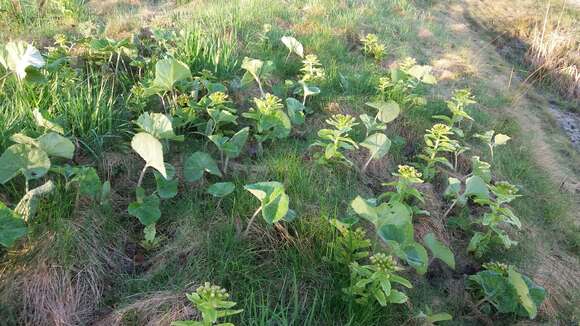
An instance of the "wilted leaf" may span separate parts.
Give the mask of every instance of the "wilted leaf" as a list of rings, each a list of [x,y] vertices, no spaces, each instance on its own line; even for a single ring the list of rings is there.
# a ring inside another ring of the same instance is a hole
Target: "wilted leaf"
[[[295,53],[297,55],[301,57],[304,57],[303,49],[303,45],[297,40],[294,37],[290,36],[282,36],[281,40],[291,53]]]
[[[33,111],[33,115],[38,126],[58,133],[62,135],[63,133],[64,135],[64,130],[61,126],[46,119],[45,119],[37,107]]]
[[[508,279],[510,283],[515,289],[520,303],[524,308],[527,312],[530,319],[534,319],[537,314],[537,309],[536,305],[532,299],[530,295],[529,289],[523,278],[521,274],[517,272],[512,268],[508,269]]]
[[[14,72],[19,79],[22,80],[26,78],[28,67],[34,67],[39,68],[45,65],[45,61],[39,51],[33,46],[23,41],[17,41],[15,42],[11,41],[5,45],[4,49],[0,49],[0,64],[4,66],[8,70]]]
[[[396,102],[391,100],[387,102],[382,101],[378,102],[370,102],[366,103],[366,105],[375,109],[378,110],[378,119],[384,123],[388,123],[392,121],[398,117],[400,113],[400,106]]]
[[[164,114],[160,113],[150,113],[146,112],[141,114],[135,123],[144,131],[148,133],[158,139],[166,139],[179,141],[183,141],[184,137],[182,136],[176,136],[174,132],[171,119]]]
[[[494,136],[494,144],[497,145],[503,145],[507,143],[507,142],[512,138],[504,134],[499,133]]]
[[[155,78],[149,88],[145,92],[146,95],[150,95],[161,92],[166,92],[172,90],[177,82],[192,78],[191,72],[188,66],[180,61],[172,58],[166,58],[168,59],[159,60],[156,64]]]
[[[360,145],[366,148],[370,151],[370,154],[373,159],[380,159],[384,157],[388,152],[391,146],[391,142],[387,136],[381,133],[375,133],[375,134],[368,136]]]
[[[140,132],[134,136],[131,142],[132,147],[145,161],[147,167],[152,167],[156,169],[163,176],[167,178],[163,156],[163,152],[162,145],[156,138],[149,134],[144,132]]]

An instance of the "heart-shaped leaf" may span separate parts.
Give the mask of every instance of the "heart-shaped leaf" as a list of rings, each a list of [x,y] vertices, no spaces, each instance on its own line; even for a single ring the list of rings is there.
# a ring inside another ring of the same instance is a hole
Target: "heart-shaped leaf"
[[[204,152],[199,151],[194,153],[189,157],[185,163],[184,168],[184,173],[185,179],[189,182],[194,182],[198,180],[202,177],[204,172],[205,172],[221,177],[222,174],[217,165],[215,161],[209,154]]]
[[[290,52],[290,53],[294,53],[300,57],[304,57],[303,45],[297,40],[294,37],[290,36],[284,36],[280,39],[286,47],[287,47]]]
[[[527,313],[530,319],[534,319],[537,314],[537,309],[536,305],[532,299],[528,286],[520,273],[516,272],[513,268],[509,268],[508,273],[508,277],[509,283],[513,286],[516,291],[518,298],[519,303],[523,306]]]
[[[366,103],[366,105],[375,109],[378,111],[377,116],[380,121],[384,123],[388,123],[392,121],[398,117],[400,113],[400,106],[396,102],[391,100],[391,101],[370,102]]]
[[[163,155],[162,145],[158,139],[151,135],[145,132],[140,132],[134,136],[131,142],[132,147],[143,159],[146,163],[146,166],[155,168],[162,176],[167,177]]]
[[[482,178],[478,176],[474,175],[466,179],[466,187],[463,196],[467,198],[474,196],[481,198],[489,198],[489,193],[488,186]]]
[[[375,133],[375,134],[368,136],[360,145],[368,149],[370,153],[371,158],[377,160],[383,158],[388,152],[391,146],[391,142],[389,138],[385,135],[381,133]]]
[[[221,198],[226,196],[232,193],[235,189],[235,184],[231,182],[224,182],[220,183],[216,183],[210,186],[207,190],[207,192],[215,197]]]
[[[5,247],[11,247],[16,241],[22,237],[27,234],[27,227],[23,219],[16,214],[2,203],[0,201],[0,244]]]
[[[405,245],[402,249],[405,255],[404,260],[411,266],[420,274],[424,274],[427,270],[428,264],[428,257],[427,252],[424,247],[419,244],[415,242]]]
[[[246,143],[249,136],[249,132],[250,128],[249,127],[245,127],[232,136],[223,146],[223,150],[226,155],[230,158],[235,158],[239,156],[243,148]]]

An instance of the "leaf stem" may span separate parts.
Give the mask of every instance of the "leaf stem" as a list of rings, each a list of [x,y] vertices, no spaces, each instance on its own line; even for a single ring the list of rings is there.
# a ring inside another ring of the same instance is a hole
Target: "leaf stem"
[[[251,218],[248,224],[243,236],[246,237],[248,236],[250,228],[258,214],[262,209],[261,205],[254,213]]]
[[[142,182],[145,174],[148,167],[148,165],[145,165],[143,169],[140,174],[137,185],[137,187],[141,187]]]

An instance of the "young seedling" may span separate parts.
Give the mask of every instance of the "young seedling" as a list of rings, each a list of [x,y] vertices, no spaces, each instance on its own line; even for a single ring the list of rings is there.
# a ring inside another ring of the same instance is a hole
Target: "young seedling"
[[[493,163],[494,152],[494,148],[498,146],[505,145],[511,138],[505,134],[497,133],[496,134],[494,130],[490,130],[482,134],[475,134],[474,137],[478,138],[488,145],[490,152],[491,160]]]
[[[451,153],[455,152],[457,141],[450,138],[453,133],[448,125],[440,124],[435,124],[432,128],[427,130],[424,139],[426,146],[423,154],[418,155],[418,157],[426,162],[423,172],[423,175],[429,180],[433,178],[435,174],[435,166],[438,164],[442,164],[452,169],[453,169],[453,165],[449,162],[447,158],[440,155],[447,152]]]
[[[245,127],[239,131],[231,137],[224,136],[221,134],[210,135],[209,138],[216,146],[220,152],[223,172],[224,174],[227,173],[228,164],[229,160],[238,157],[246,143],[249,136],[249,127]]]
[[[229,300],[230,296],[226,290],[216,285],[211,285],[208,281],[202,286],[198,287],[196,291],[190,294],[186,294],[187,299],[202,313],[202,321],[175,321],[170,324],[173,326],[210,326],[215,325],[220,326],[235,326],[231,323],[218,323],[218,319],[239,314],[244,310],[240,309],[236,310],[232,309],[237,303]]]
[[[351,138],[349,134],[353,127],[357,125],[354,118],[349,115],[337,114],[326,120],[326,123],[334,127],[334,129],[322,129],[318,131],[319,140],[309,146],[312,147],[321,147],[324,149],[324,153],[319,156],[318,161],[321,164],[326,164],[331,162],[335,162],[351,166],[354,164],[349,160],[348,160],[342,152],[344,150],[350,150],[358,148],[358,144]]]
[[[350,287],[344,289],[345,293],[354,296],[357,303],[364,304],[369,303],[369,300],[376,301],[383,307],[390,303],[399,304],[404,303],[409,299],[404,293],[393,288],[395,282],[407,288],[412,288],[411,282],[395,273],[402,270],[397,264],[392,256],[378,253],[370,257],[370,264],[365,265],[361,265],[357,262],[350,263],[351,277],[351,283]]]
[[[251,227],[257,215],[261,212],[263,218],[268,224],[273,225],[278,223],[283,220],[290,222],[296,218],[296,214],[293,210],[289,209],[289,197],[285,192],[283,184],[273,181],[269,182],[261,182],[245,185],[244,188],[257,198],[260,202],[260,206],[253,214],[248,224],[244,233],[244,237],[248,236]]]
[[[339,235],[333,242],[329,243],[329,247],[331,250],[333,260],[341,265],[348,266],[352,263],[368,257],[371,246],[371,242],[366,238],[366,234],[363,228],[359,227],[354,230],[350,224],[344,223],[336,219],[331,219],[329,222],[333,227],[339,231]]]
[[[266,93],[264,91],[262,81],[268,78],[274,69],[274,65],[272,61],[267,61],[265,62],[261,60],[245,57],[242,63],[241,68],[247,70],[242,79],[242,84],[247,85],[253,79],[258,85],[262,97],[266,97]]]
[[[437,322],[445,321],[449,321],[453,319],[452,315],[448,313],[442,312],[438,313],[434,313],[430,307],[426,306],[424,311],[422,310],[412,318],[417,321],[420,325],[425,326],[435,326]]]
[[[465,110],[468,105],[472,104],[477,103],[473,98],[473,97],[468,89],[463,89],[459,90],[456,90],[451,100],[447,101],[447,106],[453,115],[450,117],[443,115],[437,115],[433,116],[433,118],[441,120],[449,126],[450,126],[457,136],[462,137],[464,136],[464,132],[461,128],[461,124],[464,120],[468,120],[473,121],[473,119]]]
[[[363,46],[362,51],[365,55],[373,57],[377,62],[381,61],[386,54],[386,48],[384,44],[380,43],[377,34],[368,34],[365,36],[361,36],[360,40]]]
[[[270,94],[266,94],[262,99],[254,98],[255,108],[250,108],[250,110],[242,114],[245,117],[252,120],[255,124],[255,137],[260,147],[261,147],[263,142],[275,139],[282,139],[288,137],[290,133],[292,125],[290,120],[286,113],[283,110],[283,106],[279,98]]]
[[[380,160],[388,153],[391,143],[390,139],[383,133],[376,133],[372,134],[374,131],[386,129],[386,124],[392,121],[398,117],[400,113],[400,107],[396,102],[392,101],[386,102],[381,101],[379,102],[374,102],[366,103],[366,105],[377,110],[377,114],[375,115],[374,119],[363,113],[360,117],[367,130],[366,134],[366,138],[360,145],[368,149],[369,151],[369,157],[362,169],[363,173],[365,171],[372,160]]]

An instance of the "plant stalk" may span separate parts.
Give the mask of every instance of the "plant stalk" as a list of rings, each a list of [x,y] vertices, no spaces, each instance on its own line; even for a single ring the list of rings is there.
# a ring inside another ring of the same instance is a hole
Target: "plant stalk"
[[[148,165],[145,165],[145,166],[141,172],[138,180],[137,187],[140,187],[142,183],[144,176],[148,167]]]
[[[249,221],[246,229],[243,236],[246,237],[248,236],[250,228],[254,221],[257,216],[262,209],[262,207],[259,207],[254,213]]]

